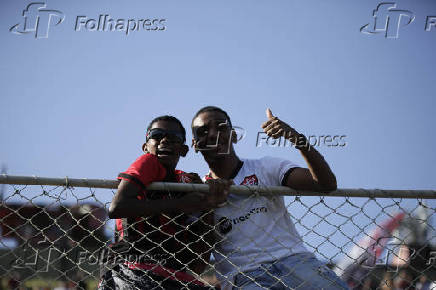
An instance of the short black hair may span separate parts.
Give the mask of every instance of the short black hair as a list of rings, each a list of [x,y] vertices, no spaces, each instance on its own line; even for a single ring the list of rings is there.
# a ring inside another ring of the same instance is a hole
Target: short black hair
[[[214,106],[208,106],[201,108],[195,115],[192,120],[191,124],[191,128],[193,128],[193,123],[196,118],[202,113],[207,112],[219,112],[225,115],[227,120],[229,123],[230,127],[232,127],[232,123],[230,118],[226,111],[218,107]]]
[[[187,141],[186,140],[186,131],[182,124],[180,120],[173,116],[167,115],[163,115],[165,116],[160,116],[153,119],[149,124],[146,131],[148,134],[148,132],[151,128],[153,124],[159,121],[167,121],[176,123],[180,128],[180,130],[183,134],[183,142]]]

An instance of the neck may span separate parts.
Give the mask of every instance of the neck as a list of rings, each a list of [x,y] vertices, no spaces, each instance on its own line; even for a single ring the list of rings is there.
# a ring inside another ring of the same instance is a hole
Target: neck
[[[163,181],[166,182],[171,182],[175,180],[175,168],[171,167],[165,167],[166,171],[166,175]]]
[[[240,161],[240,160],[233,151],[230,154],[223,156],[223,158],[207,161],[207,162],[209,166],[210,174],[212,178],[217,179],[215,178],[229,179],[230,177],[237,167]]]

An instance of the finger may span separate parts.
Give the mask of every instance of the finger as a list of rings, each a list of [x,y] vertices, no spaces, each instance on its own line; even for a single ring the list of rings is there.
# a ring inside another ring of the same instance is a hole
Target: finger
[[[279,137],[276,137],[276,133],[275,132],[273,133],[270,131],[266,133],[269,138],[277,139]]]
[[[223,185],[223,191],[225,196],[227,196],[229,192],[230,188],[230,187],[233,183],[233,180],[225,180],[224,184]]]
[[[218,180],[215,180],[215,184],[214,193],[215,195],[219,195],[222,190],[222,181],[220,179],[216,179]]]
[[[217,197],[221,196],[225,189],[227,182],[226,180],[222,179],[216,179],[215,181],[214,192],[217,196]]]
[[[217,197],[217,203],[223,203],[227,201],[228,194],[229,194],[228,190],[225,190],[219,193],[221,194],[218,196]]]
[[[271,122],[275,120],[276,119],[273,119],[269,120],[265,122],[260,126],[263,128],[264,128],[271,124]]]
[[[202,179],[200,177],[197,173],[192,172],[190,173],[186,173],[186,175],[190,178],[193,183],[203,183]]]
[[[209,194],[212,195],[216,192],[216,180],[212,179],[207,180],[206,182],[209,186]]]
[[[268,130],[265,130],[265,133],[268,135],[274,135],[280,131],[283,132],[285,131],[284,128],[283,128],[279,126],[275,126],[277,127],[273,127]]]
[[[218,189],[216,193],[218,195],[216,195],[218,202],[221,202],[226,201],[229,189],[229,181],[224,179],[220,179],[218,182],[219,186],[217,189]]]
[[[272,135],[273,138],[276,139],[282,137],[284,134],[283,135],[284,131],[281,127],[280,129],[279,129],[274,133]]]
[[[221,184],[220,189],[220,195],[223,196],[223,195],[225,196],[227,195],[226,192],[228,193],[229,188],[228,181],[228,180],[223,179],[222,181],[221,179],[220,186]]]
[[[194,176],[198,177],[200,176],[196,173],[194,172],[191,172],[187,173],[187,175],[191,176],[195,177]]]
[[[223,180],[220,179],[216,180],[215,187],[215,189],[214,194],[219,196],[223,190],[223,186],[222,181]]]
[[[271,120],[271,119],[275,118],[274,117],[271,110],[268,108],[266,110],[266,114],[267,118]]]
[[[271,122],[270,123],[269,125],[264,128],[264,131],[267,131],[272,129],[273,128],[281,126],[280,122],[281,121],[277,119]]]

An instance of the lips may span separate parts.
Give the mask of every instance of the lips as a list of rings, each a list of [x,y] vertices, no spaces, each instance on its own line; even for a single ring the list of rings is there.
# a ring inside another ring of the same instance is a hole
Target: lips
[[[228,144],[222,145],[223,144],[219,144],[217,145],[204,147],[202,148],[198,148],[198,149],[206,154],[224,154],[229,153],[229,146]]]
[[[174,151],[168,148],[158,148],[157,153],[158,156],[161,157],[165,157],[174,155]]]

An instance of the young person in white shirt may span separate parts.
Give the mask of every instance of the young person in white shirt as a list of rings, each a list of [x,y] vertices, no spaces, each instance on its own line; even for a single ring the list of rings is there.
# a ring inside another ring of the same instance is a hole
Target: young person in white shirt
[[[304,247],[302,239],[297,232],[284,203],[284,196],[241,196],[230,193],[226,203],[215,211],[216,230],[219,240],[214,249],[215,266],[222,288],[261,289],[348,289],[346,284]],[[284,185],[296,190],[306,190],[324,192],[334,191],[337,187],[335,176],[320,153],[308,145],[306,138],[290,126],[276,117],[267,108],[267,121],[261,125],[265,133],[272,138],[283,136],[295,144],[308,164],[308,169],[301,168],[292,162],[285,159],[268,157],[257,159],[241,159],[236,154],[232,145],[238,140],[228,114],[218,107],[208,106],[199,110],[192,120],[193,146],[196,151],[200,151],[209,166],[209,173],[205,179],[231,179],[237,184],[271,186]]]

